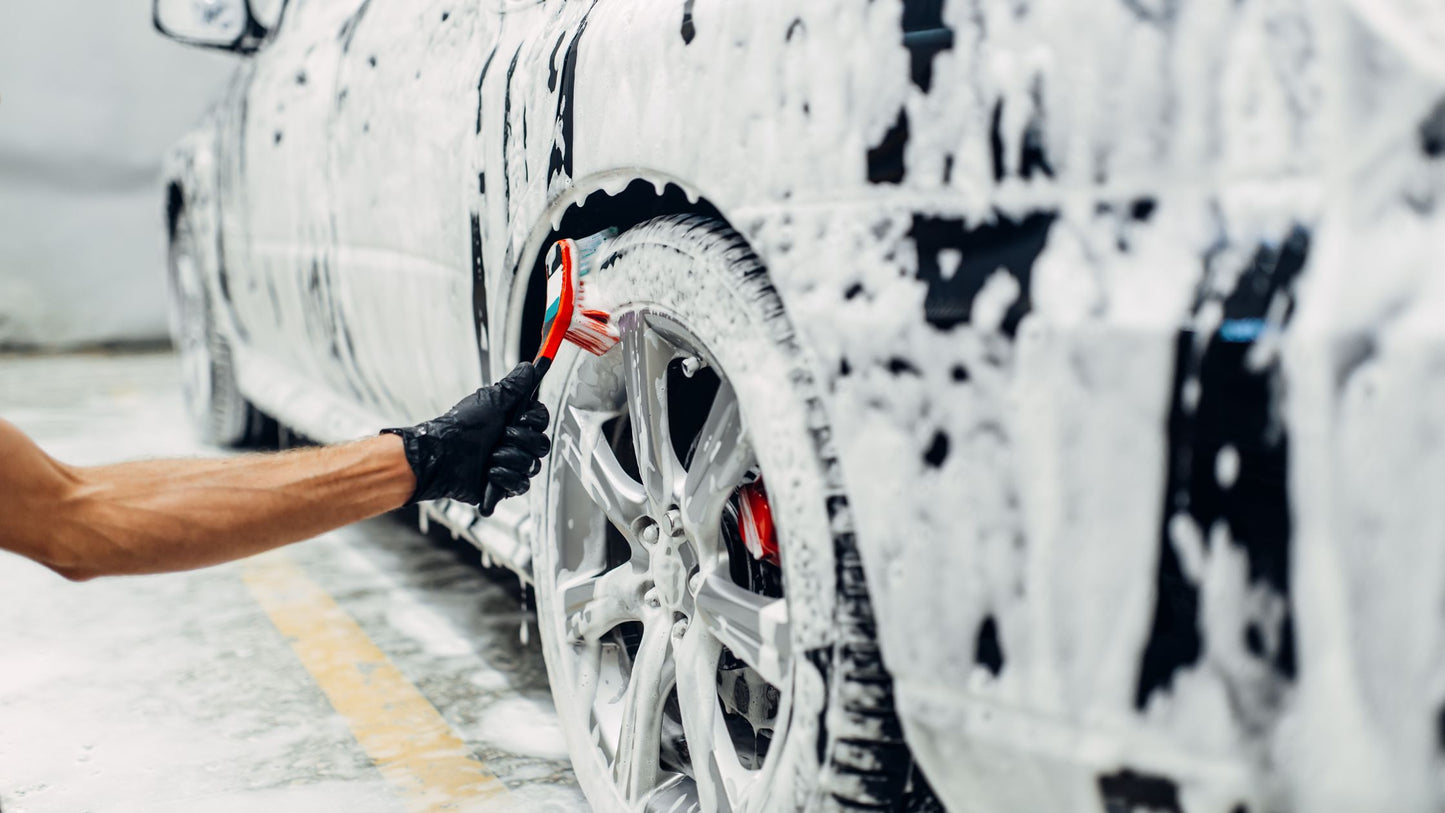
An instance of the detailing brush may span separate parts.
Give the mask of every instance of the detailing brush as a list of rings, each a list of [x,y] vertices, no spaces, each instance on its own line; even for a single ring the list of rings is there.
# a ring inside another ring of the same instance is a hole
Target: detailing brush
[[[611,228],[580,239],[562,239],[553,244],[547,256],[547,306],[545,314],[541,347],[533,363],[542,374],[546,373],[565,339],[587,351],[600,356],[618,343],[619,336],[607,312],[586,308],[586,277],[596,270],[595,265],[607,242],[617,235],[617,229]]]
[[[537,389],[565,339],[596,355],[603,355],[620,341],[617,330],[610,324],[610,316],[604,311],[584,308],[585,294],[585,277],[595,270],[595,262],[608,241],[618,234],[618,229],[611,228],[580,239],[562,239],[553,244],[546,259],[548,272],[547,299],[541,346],[532,364],[537,372]],[[482,516],[491,516],[496,505],[506,496],[492,484],[487,483],[479,510]]]

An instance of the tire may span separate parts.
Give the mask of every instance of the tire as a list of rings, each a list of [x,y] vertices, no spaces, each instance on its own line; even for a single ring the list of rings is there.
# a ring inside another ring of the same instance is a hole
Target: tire
[[[194,426],[204,440],[215,445],[243,448],[265,445],[275,432],[273,423],[241,395],[235,376],[230,346],[216,326],[210,288],[200,267],[194,230],[182,212],[177,221],[168,251],[168,281],[170,329],[181,368],[183,397]]]
[[[595,810],[734,810],[895,809],[911,764],[892,705],[892,684],[877,652],[872,612],[818,392],[778,298],[759,262],[737,235],[716,222],[696,217],[664,217],[632,228],[611,242],[589,284],[589,301],[606,300],[623,342],[600,358],[566,347],[542,386],[553,413],[554,451],[531,498],[539,624],[553,693],[579,780]],[[777,526],[780,562],[759,561],[740,545],[739,486],[759,476]]]

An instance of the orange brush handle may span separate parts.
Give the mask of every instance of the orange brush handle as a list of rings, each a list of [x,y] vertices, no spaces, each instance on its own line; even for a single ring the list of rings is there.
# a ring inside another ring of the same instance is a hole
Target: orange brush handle
[[[576,303],[576,289],[573,275],[574,261],[573,252],[574,248],[571,240],[564,240],[557,243],[559,250],[554,257],[548,274],[549,284],[549,301],[548,311],[552,317],[545,326],[541,345],[534,364],[544,359],[550,363],[560,348],[573,321]]]

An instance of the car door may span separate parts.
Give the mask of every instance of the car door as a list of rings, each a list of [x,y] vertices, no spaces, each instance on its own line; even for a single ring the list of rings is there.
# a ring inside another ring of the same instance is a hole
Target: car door
[[[333,110],[336,70],[342,47],[336,35],[366,0],[289,0],[278,28],[256,55],[238,124],[239,136],[231,191],[240,198],[226,235],[231,258],[228,290],[248,346],[301,375],[340,389],[347,384],[337,359],[343,342],[325,273],[334,240],[331,222],[332,204],[325,175],[329,125]]]
[[[482,193],[473,145],[477,129],[477,81],[495,39],[501,18],[489,3],[458,4],[453,0],[370,0],[343,41],[336,93],[336,112],[329,131],[331,195],[336,204],[336,302],[355,353],[350,374],[369,406],[389,420],[416,421],[448,408],[456,399],[481,383],[480,353],[487,343],[474,321],[474,245],[478,228],[473,218]]]

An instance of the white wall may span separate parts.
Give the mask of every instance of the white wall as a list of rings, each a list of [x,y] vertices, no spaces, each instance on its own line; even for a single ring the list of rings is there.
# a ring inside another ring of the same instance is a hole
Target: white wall
[[[151,28],[150,0],[0,0],[0,344],[35,344],[52,347],[107,341],[148,339],[165,336],[162,193],[159,188],[160,158],[170,143],[190,127],[221,90],[236,63],[232,55],[186,47],[163,38]]]

